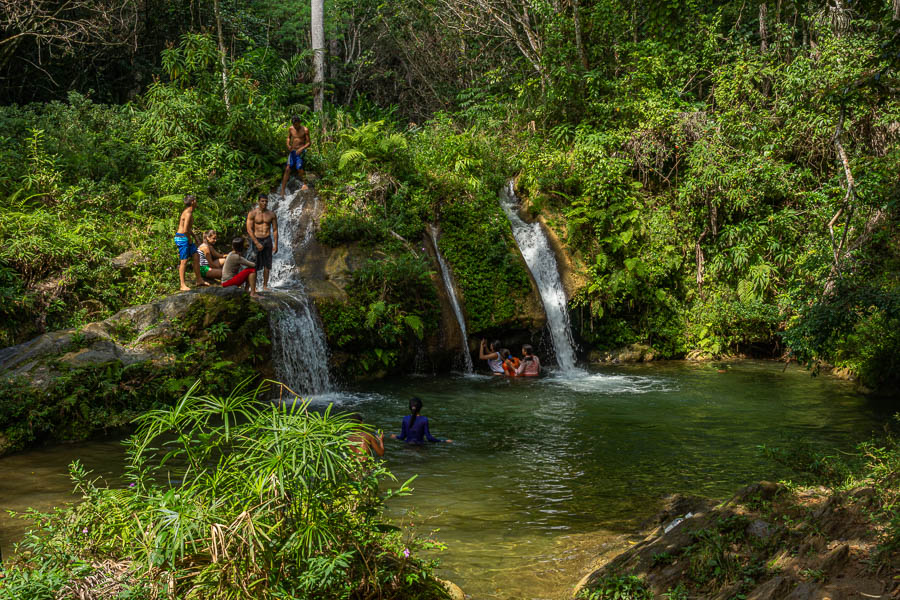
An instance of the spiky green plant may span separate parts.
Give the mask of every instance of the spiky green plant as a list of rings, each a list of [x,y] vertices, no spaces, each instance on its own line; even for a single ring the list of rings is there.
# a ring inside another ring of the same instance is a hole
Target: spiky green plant
[[[73,479],[86,501],[73,508],[46,515],[32,514],[43,533],[30,533],[10,574],[10,586],[34,577],[35,572],[63,574],[55,579],[74,591],[101,576],[111,560],[120,566],[120,577],[132,594],[160,597],[169,594],[185,599],[294,598],[444,597],[427,564],[409,556],[416,543],[403,538],[401,531],[380,521],[384,498],[379,492],[379,482],[393,478],[381,463],[360,459],[348,437],[361,427],[343,415],[311,410],[307,401],[275,406],[241,386],[226,397],[200,395],[195,385],[174,407],[149,412],[138,419],[138,431],[128,442],[127,489],[100,488],[76,463],[72,468]],[[390,494],[408,494],[408,481]]]

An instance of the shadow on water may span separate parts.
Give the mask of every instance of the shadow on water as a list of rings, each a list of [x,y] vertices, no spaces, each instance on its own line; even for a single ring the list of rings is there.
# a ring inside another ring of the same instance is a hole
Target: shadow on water
[[[396,433],[410,395],[421,396],[435,436],[452,438],[454,443],[412,449],[399,442],[388,442],[387,464],[401,482],[417,474],[413,496],[392,500],[388,516],[425,533],[434,528],[450,549],[440,556],[442,572],[475,598],[564,598],[597,556],[625,547],[625,536],[658,509],[661,497],[674,492],[724,498],[749,481],[796,476],[759,453],[759,444],[789,448],[799,443],[846,449],[882,427],[892,404],[860,397],[848,383],[826,377],[813,378],[803,370],[765,362],[746,361],[730,365],[724,374],[709,364],[665,363],[553,374],[537,380],[468,375],[405,378],[379,382],[360,389],[312,397],[312,407],[322,409],[332,402],[340,410],[359,411],[371,425]],[[0,493],[0,508],[47,508],[71,498],[64,464],[76,457],[102,474],[117,474],[123,450],[114,442],[50,448],[0,459],[0,475],[6,483]],[[0,540],[5,554],[22,529],[5,517],[0,520]]]

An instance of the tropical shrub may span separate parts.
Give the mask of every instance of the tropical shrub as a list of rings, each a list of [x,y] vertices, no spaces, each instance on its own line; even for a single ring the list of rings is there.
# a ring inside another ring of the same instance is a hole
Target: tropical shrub
[[[349,436],[365,428],[342,415],[314,411],[303,401],[287,406],[269,404],[260,397],[263,388],[251,392],[240,386],[225,396],[200,395],[195,384],[174,407],[150,411],[137,419],[138,431],[127,443],[126,488],[102,486],[75,461],[70,468],[73,483],[83,498],[79,504],[46,514],[33,512],[28,515],[35,527],[23,541],[0,589],[0,597],[49,598],[102,587],[119,597],[147,599],[161,597],[216,599],[252,598],[444,598],[446,593],[431,573],[431,565],[413,555],[425,542],[407,538],[401,530],[382,521],[381,511],[387,497],[410,492],[408,481],[383,497],[378,485],[393,478],[381,462],[363,459],[354,452]]]

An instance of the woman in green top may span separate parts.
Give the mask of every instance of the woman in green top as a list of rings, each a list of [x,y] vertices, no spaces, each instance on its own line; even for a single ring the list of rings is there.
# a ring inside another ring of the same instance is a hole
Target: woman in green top
[[[219,253],[214,247],[217,237],[215,230],[208,230],[203,235],[203,242],[198,248],[199,262],[201,275],[205,278],[210,279],[221,279],[224,263],[225,255]]]

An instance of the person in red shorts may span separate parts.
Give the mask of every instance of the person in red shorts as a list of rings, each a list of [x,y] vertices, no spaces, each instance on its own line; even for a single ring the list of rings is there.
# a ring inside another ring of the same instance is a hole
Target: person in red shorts
[[[222,269],[222,287],[238,286],[243,285],[249,289],[251,297],[257,297],[256,286],[256,274],[255,263],[243,258],[242,254],[245,248],[245,240],[241,237],[233,239],[232,246],[232,250],[226,257]]]

